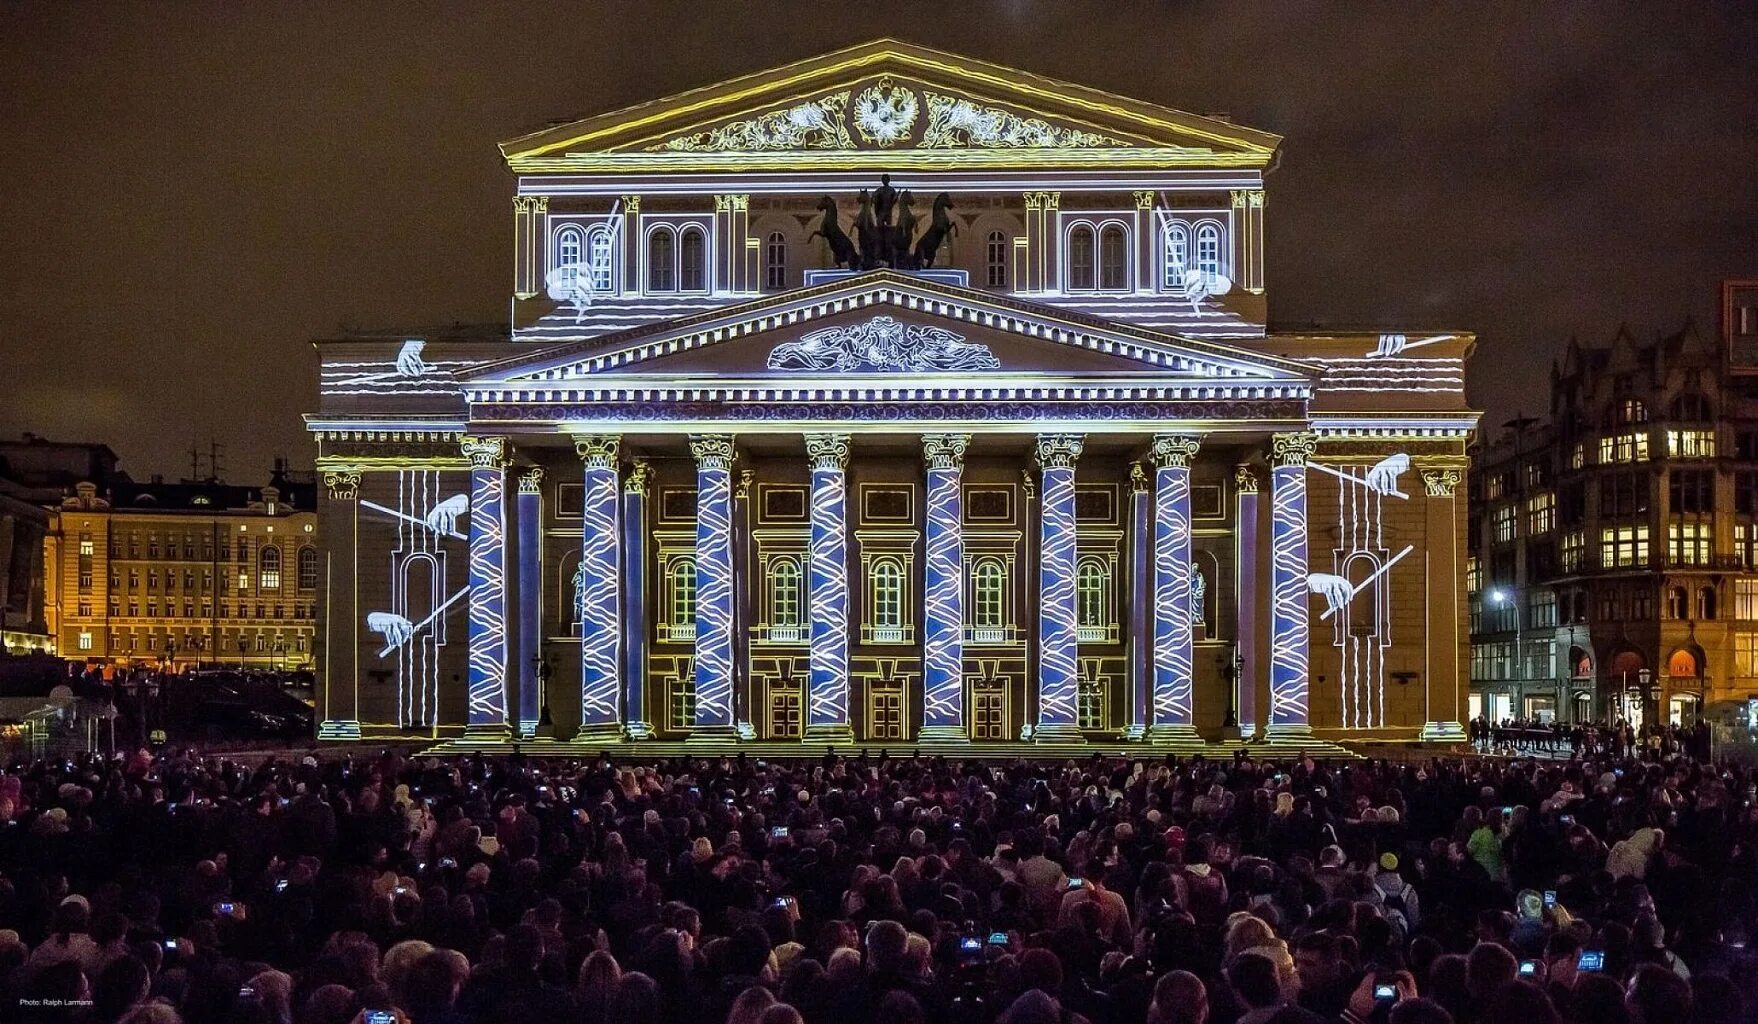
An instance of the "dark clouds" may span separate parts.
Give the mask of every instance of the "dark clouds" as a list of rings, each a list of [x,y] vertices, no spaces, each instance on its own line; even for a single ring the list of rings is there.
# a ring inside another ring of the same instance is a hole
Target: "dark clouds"
[[[258,476],[274,452],[310,458],[298,415],[316,403],[310,338],[347,323],[386,326],[504,318],[510,283],[510,185],[493,143],[556,118],[593,113],[882,35],[894,35],[1197,112],[1221,112],[1286,137],[1283,161],[1269,181],[1269,297],[1276,322],[1461,327],[1481,332],[1472,397],[1498,417],[1544,404],[1543,370],[1569,333],[1600,341],[1623,319],[1647,334],[1694,314],[1712,328],[1718,279],[1758,272],[1758,24],[1752,5],[1376,4],[1083,4],[1014,1],[990,4],[642,3],[443,5],[6,5],[0,23],[0,429],[110,441],[135,473],[182,470],[189,441],[213,435],[228,445],[234,476]]]

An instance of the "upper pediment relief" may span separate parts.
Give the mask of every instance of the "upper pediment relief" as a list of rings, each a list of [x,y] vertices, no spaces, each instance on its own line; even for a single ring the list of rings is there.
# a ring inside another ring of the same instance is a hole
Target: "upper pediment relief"
[[[730,167],[811,167],[823,161],[843,166],[874,162],[900,167],[998,164],[1030,156],[1033,162],[1178,164],[1263,167],[1281,142],[1275,135],[952,54],[891,40],[881,40],[547,130],[501,144],[509,165],[518,173],[573,172]]]

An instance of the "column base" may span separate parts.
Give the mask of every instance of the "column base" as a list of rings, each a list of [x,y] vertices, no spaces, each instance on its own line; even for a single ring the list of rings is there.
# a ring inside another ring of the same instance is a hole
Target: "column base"
[[[806,725],[802,742],[808,744],[824,744],[832,746],[852,746],[856,742],[852,727],[847,723],[825,723]]]
[[[756,739],[756,731],[751,723],[747,721],[740,721],[735,724],[735,734],[740,741],[750,741]]]
[[[1272,746],[1280,747],[1310,745],[1316,741],[1310,724],[1302,723],[1271,723],[1265,727],[1263,738],[1264,742]]]
[[[625,723],[624,730],[625,737],[629,740],[634,741],[650,740],[655,736],[650,724],[643,721]]]
[[[1463,743],[1468,741],[1468,734],[1461,723],[1454,721],[1448,722],[1429,722],[1424,725],[1419,735],[1420,740],[1427,742],[1452,742]]]
[[[918,742],[925,747],[968,746],[971,740],[965,727],[961,725],[924,725],[918,736]]]
[[[1145,740],[1147,735],[1147,730],[1145,726],[1140,724],[1131,724],[1124,729],[1120,738],[1126,742],[1141,742]]]
[[[1033,731],[1031,741],[1038,744],[1077,745],[1086,745],[1087,739],[1074,723],[1041,723]]]
[[[690,735],[685,741],[686,747],[722,747],[736,745],[738,736],[730,723],[715,723],[713,724],[698,724],[694,726]]]
[[[1198,734],[1192,723],[1157,723],[1148,728],[1147,741],[1154,746],[1203,746],[1204,742]]]
[[[535,738],[538,726],[538,721],[534,719],[532,720],[522,720],[518,723],[517,736],[519,739],[528,740]]]
[[[568,743],[573,746],[600,746],[620,744],[625,736],[621,723],[611,722],[583,724]]]
[[[505,723],[479,723],[467,725],[462,736],[458,742],[468,745],[506,744],[512,737],[511,731]]]
[[[319,726],[316,737],[319,741],[355,741],[361,739],[360,723],[356,720],[325,720]]]

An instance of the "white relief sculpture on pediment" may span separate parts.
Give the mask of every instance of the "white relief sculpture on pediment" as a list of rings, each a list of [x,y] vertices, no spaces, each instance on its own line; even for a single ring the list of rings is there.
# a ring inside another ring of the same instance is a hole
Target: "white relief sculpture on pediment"
[[[893,86],[887,81],[864,90],[856,99],[854,110],[855,124],[863,139],[883,147],[891,147],[909,135],[915,124],[919,108],[917,97],[911,90],[900,86]]]
[[[980,105],[968,99],[947,96],[925,91],[929,117],[919,148],[1071,148],[1124,147],[1125,143],[1099,134],[1066,127],[1055,127],[1040,119],[1028,118],[994,107]]]
[[[846,125],[846,114],[851,93],[843,91],[786,109],[732,122],[709,130],[671,139],[649,149],[685,152],[750,152],[821,149],[830,150],[856,148]]]
[[[810,332],[796,341],[780,343],[768,354],[767,368],[845,372],[913,372],[997,369],[1001,363],[985,344],[967,342],[961,335],[941,327],[925,325],[905,325],[891,316],[881,315],[859,324],[830,327]]]

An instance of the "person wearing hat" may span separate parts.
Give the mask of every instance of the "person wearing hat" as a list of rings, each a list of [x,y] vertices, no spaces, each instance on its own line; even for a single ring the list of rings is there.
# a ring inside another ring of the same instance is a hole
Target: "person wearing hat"
[[[1380,856],[1374,878],[1374,885],[1381,895],[1387,915],[1401,914],[1405,925],[1404,933],[1408,935],[1414,932],[1420,921],[1419,899],[1415,888],[1405,881],[1399,872],[1400,861],[1396,853],[1386,852]]]

